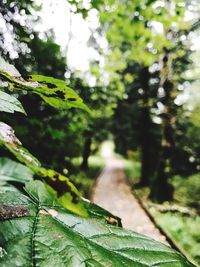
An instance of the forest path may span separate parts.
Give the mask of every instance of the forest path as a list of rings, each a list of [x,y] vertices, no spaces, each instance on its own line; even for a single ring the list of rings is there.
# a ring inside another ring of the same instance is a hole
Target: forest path
[[[109,159],[104,169],[98,178],[92,195],[92,201],[96,204],[101,206],[122,219],[122,224],[124,228],[132,230],[148,236],[154,239],[163,243],[168,244],[165,238],[159,231],[155,226],[139,203],[137,199],[134,195],[129,185],[128,185],[126,176],[124,171],[124,167],[123,160],[113,159]]]

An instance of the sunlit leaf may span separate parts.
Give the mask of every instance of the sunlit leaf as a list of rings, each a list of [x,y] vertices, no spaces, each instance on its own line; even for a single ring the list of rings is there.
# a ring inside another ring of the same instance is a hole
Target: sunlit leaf
[[[32,75],[34,76],[30,76],[31,81],[35,81],[39,83],[40,87],[35,88],[35,92],[39,94],[45,101],[46,102],[51,105],[58,108],[69,108],[74,107],[83,109],[87,111],[90,111],[88,107],[84,104],[82,100],[75,91],[68,87],[65,81],[64,81],[50,77],[43,76],[39,75]]]
[[[22,90],[26,90],[37,94],[47,103],[52,106],[56,108],[63,108],[67,109],[73,107],[82,109],[88,111],[86,112],[91,112],[89,108],[83,103],[83,101],[74,90],[68,87],[65,81],[49,77],[38,75],[32,75],[27,79],[23,79],[19,73],[15,68],[15,67],[9,64],[0,58],[0,79],[3,81],[8,82],[9,86],[15,89]]]

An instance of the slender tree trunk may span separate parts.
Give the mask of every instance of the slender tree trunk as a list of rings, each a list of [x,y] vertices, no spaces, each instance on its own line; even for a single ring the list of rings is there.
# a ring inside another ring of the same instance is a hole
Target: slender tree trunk
[[[150,172],[151,174],[150,167],[150,160],[149,156],[150,150],[150,125],[151,119],[150,119],[149,94],[149,83],[150,75],[148,67],[144,67],[141,71],[140,74],[140,78],[141,86],[143,90],[142,100],[143,102],[142,112],[141,121],[142,125],[141,126],[142,130],[141,139],[141,160],[142,166],[141,173],[141,177],[139,185],[142,186],[148,186],[150,181]]]
[[[88,162],[89,157],[91,153],[91,152],[92,136],[90,131],[87,131],[86,134],[83,150],[82,158],[81,169],[85,171],[87,171],[89,167]]]
[[[164,66],[161,75],[163,82],[162,87],[165,93],[164,102],[165,106],[162,115],[162,135],[160,149],[160,154],[158,157],[158,165],[157,169],[156,178],[153,183],[152,194],[153,197],[160,201],[164,201],[172,199],[173,194],[173,190],[172,186],[168,184],[168,179],[170,176],[171,167],[170,161],[171,163],[171,157],[175,147],[174,138],[175,121],[174,112],[173,105],[174,107],[173,99],[174,101],[173,94],[174,88],[173,83],[169,75],[170,67],[171,69],[170,62],[170,54],[167,52],[163,58],[163,62]]]
[[[164,95],[162,99],[162,102],[164,106],[164,109],[162,113],[162,135],[160,149],[160,154],[158,157],[158,164],[156,176],[154,180],[152,189],[151,196],[159,201],[164,201],[172,199],[173,193],[173,187],[168,183],[168,179],[170,176],[170,167],[171,157],[175,147],[174,137],[175,123],[175,119],[174,90],[174,85],[172,73],[173,69],[172,68],[172,56],[169,50],[165,48],[163,56],[161,61],[160,82],[160,88],[162,88]],[[171,8],[172,4],[173,4],[171,0],[166,0],[166,7],[171,15]],[[170,29],[166,32],[167,38],[172,41],[172,33]]]

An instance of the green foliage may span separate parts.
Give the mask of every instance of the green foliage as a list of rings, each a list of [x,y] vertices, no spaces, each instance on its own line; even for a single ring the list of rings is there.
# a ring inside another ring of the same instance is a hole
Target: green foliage
[[[182,216],[179,214],[168,213],[170,212],[164,214],[160,213],[156,213],[156,219],[157,221],[163,229],[165,229],[169,235],[170,236],[178,242],[183,249],[199,264],[200,264],[200,240],[199,236],[200,228],[200,217],[198,216],[192,217]]]
[[[181,205],[188,206],[195,208],[200,212],[200,197],[199,199],[200,193],[200,173],[196,174],[195,174],[188,177],[184,177],[178,176],[173,177],[171,181],[175,188],[174,196],[174,200],[181,204]]]
[[[138,183],[141,175],[141,163],[139,161],[125,160],[124,163],[125,172],[129,181],[132,186],[134,186],[134,184]]]
[[[99,170],[103,168],[105,164],[105,159],[104,159],[100,156],[97,154],[95,155],[93,155],[89,157],[88,162],[91,169],[92,170],[94,170],[94,174],[98,172],[96,171]],[[73,165],[78,168],[81,164],[81,159],[82,161],[81,157],[75,157],[77,158],[72,158],[71,160]]]
[[[199,210],[200,212],[199,205],[200,184],[199,173],[191,176],[187,177],[176,176],[172,177],[170,181],[174,187],[174,192],[173,201],[164,203],[159,207],[148,200],[150,191],[148,187],[144,188],[136,189],[135,193],[136,192],[151,213],[155,220],[172,239],[182,248],[185,255],[189,255],[194,261],[200,264],[200,255],[199,251],[200,247],[199,230],[200,223]],[[129,180],[133,185],[134,181],[129,178]],[[172,207],[176,207],[174,211]]]
[[[182,176],[188,176],[193,174],[199,171],[200,159],[200,138],[199,134],[200,128],[200,114],[198,106],[191,111],[189,111],[185,108],[181,110],[177,117],[177,130],[176,145],[176,149],[173,158],[172,166],[174,174],[178,174]],[[197,106],[199,99],[198,93],[195,98],[196,104]],[[192,102],[193,103],[195,107],[195,102]]]
[[[15,59],[15,65],[23,75],[27,75],[32,73],[48,76],[54,77],[60,79],[64,79],[64,74],[66,70],[66,61],[65,57],[61,54],[61,48],[53,39],[53,33],[47,32],[46,40],[41,40],[37,35],[37,33],[34,34],[34,38],[30,38],[29,41],[30,54],[21,56],[20,59]]]
[[[170,248],[148,238],[121,228],[109,225],[105,218],[97,219],[98,216],[90,215],[90,218],[85,219],[69,212],[57,203],[48,192],[43,185],[38,182],[28,184],[26,190],[28,197],[18,193],[1,193],[0,207],[5,219],[1,224],[0,246],[2,247],[1,266],[28,266],[32,264],[43,266],[79,266],[83,265],[94,266],[151,266],[155,265],[164,266],[169,266],[173,263],[174,267],[182,266],[186,267],[193,266],[181,255]],[[96,206],[95,211],[98,215],[98,210]],[[100,210],[101,217],[104,213]],[[108,216],[105,211],[104,216]]]
[[[89,164],[88,170],[84,171],[81,171],[80,168],[82,160],[82,158],[81,157],[77,158],[73,158],[71,161],[75,169],[70,176],[70,178],[79,190],[81,193],[83,197],[90,199],[92,191],[93,188],[97,178],[104,167],[105,165],[105,160],[101,157],[97,155],[93,155],[89,157],[88,162],[88,166]]]

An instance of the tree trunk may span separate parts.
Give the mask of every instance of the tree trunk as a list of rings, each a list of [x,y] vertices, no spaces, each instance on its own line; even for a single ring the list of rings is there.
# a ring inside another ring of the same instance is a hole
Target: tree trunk
[[[173,90],[173,82],[166,77],[163,87],[165,94],[164,101],[165,99],[165,110],[162,115],[163,116],[162,129],[162,135],[160,149],[160,154],[158,157],[158,165],[157,170],[156,177],[153,183],[153,187],[152,189],[151,196],[159,201],[171,200],[173,195],[173,190],[172,186],[168,184],[168,179],[170,176],[171,157],[175,147],[174,138],[175,120],[173,108],[173,98],[172,94]],[[167,54],[165,55],[166,65],[168,60],[166,59],[168,58]]]
[[[82,161],[81,166],[81,170],[86,171],[87,171],[89,167],[88,162],[89,157],[91,153],[91,152],[92,136],[90,131],[87,131],[86,134],[85,141],[83,149]]]
[[[143,102],[142,112],[141,121],[142,125],[141,126],[142,131],[141,136],[141,161],[142,165],[141,174],[141,178],[139,184],[139,186],[148,186],[150,182],[150,176],[151,170],[149,154],[150,152],[150,126],[151,120],[150,116],[149,97],[149,92],[150,88],[149,87],[149,83],[150,75],[148,67],[144,67],[141,71],[140,74],[140,78],[141,86],[143,90],[142,100]]]
[[[160,155],[158,155],[158,164],[156,176],[154,180],[152,189],[151,193],[151,197],[158,200],[162,202],[167,200],[171,200],[173,195],[173,187],[168,183],[168,179],[170,175],[170,167],[171,157],[175,147],[174,137],[175,123],[174,87],[174,84],[172,76],[172,57],[170,51],[166,48],[164,48],[164,54],[162,58],[161,64],[160,79],[160,88],[163,88],[164,95],[161,101],[164,106],[162,114],[162,135],[160,147]],[[168,11],[170,15],[171,13],[172,0],[166,0],[166,7]],[[172,41],[172,32],[169,28],[166,33],[168,40]]]

